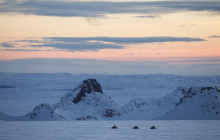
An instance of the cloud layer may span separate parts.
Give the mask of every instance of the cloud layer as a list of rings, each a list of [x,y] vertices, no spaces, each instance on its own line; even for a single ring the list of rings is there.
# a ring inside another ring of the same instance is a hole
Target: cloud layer
[[[220,38],[220,36],[218,35],[213,35],[211,36],[207,37],[209,38]]]
[[[219,58],[213,61],[211,57],[209,61],[213,63],[204,63],[202,59],[198,60],[199,61],[192,64],[183,65],[185,64],[173,64],[168,61],[159,62],[151,61],[131,61],[133,62],[125,61],[110,61],[98,60],[76,59],[24,59],[8,61],[4,61],[0,60],[0,72],[4,72],[27,73],[42,73],[46,72],[48,73],[67,72],[77,74],[75,73],[102,74],[145,74],[162,73],[171,74],[194,75],[220,75],[220,70]],[[205,62],[207,61],[205,58]]]
[[[181,37],[49,37],[45,39],[50,39],[52,41],[70,42],[72,42],[85,41],[83,42],[92,41],[99,41],[115,43],[129,44],[142,43],[146,43],[163,42],[171,42],[182,41],[187,42],[200,41],[204,41],[204,39],[199,38]]]
[[[135,14],[152,14],[150,13],[159,14],[176,12],[185,11],[205,11],[220,12],[220,1],[209,0],[203,1],[168,1],[134,2],[105,2],[89,1],[85,2],[81,1],[64,1],[52,0],[48,1],[38,0],[25,0],[21,1],[17,0],[7,0],[0,3],[0,13],[19,13],[24,14],[41,15],[48,16],[71,17],[102,17],[108,14],[134,13]]]
[[[196,42],[205,41],[205,40],[200,38],[180,37],[43,37],[45,38],[40,38],[40,40],[34,40],[31,38],[32,40],[17,40],[14,42],[19,43],[26,43],[30,44],[29,46],[33,48],[38,48],[37,52],[38,50],[39,52],[39,48],[50,48],[67,51],[97,51],[103,49],[122,49],[128,47],[132,44],[150,43],[169,42]],[[9,47],[14,51],[15,51],[17,50],[15,48],[19,49],[17,51],[21,51],[25,49],[23,49],[16,47],[13,48],[13,46],[5,42],[0,44],[3,47],[7,47],[7,50],[10,50]]]
[[[14,46],[9,43],[3,42],[4,43],[0,43],[0,46],[7,48],[14,48]]]

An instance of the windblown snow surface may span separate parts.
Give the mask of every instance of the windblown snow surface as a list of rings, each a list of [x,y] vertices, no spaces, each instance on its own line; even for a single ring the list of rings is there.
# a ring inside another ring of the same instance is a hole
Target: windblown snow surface
[[[220,122],[215,120],[183,120],[161,121],[151,121],[146,121],[24,121],[0,121],[0,139],[3,140],[135,140],[196,140],[220,140]],[[117,125],[119,129],[111,129],[112,125]],[[148,129],[152,125],[156,125],[157,129]],[[139,129],[132,129],[134,125],[139,126]]]

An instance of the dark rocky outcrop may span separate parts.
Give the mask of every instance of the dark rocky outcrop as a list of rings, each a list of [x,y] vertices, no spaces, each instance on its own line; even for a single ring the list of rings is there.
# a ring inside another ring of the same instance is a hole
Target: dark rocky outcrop
[[[112,109],[106,109],[103,115],[105,117],[109,117],[118,116],[122,115],[117,111]]]
[[[91,115],[87,115],[86,117],[82,117],[75,119],[78,120],[97,120],[97,118],[96,117]]]
[[[73,100],[72,102],[76,104],[77,103],[82,100],[80,99],[85,96],[87,95],[84,93],[88,93],[89,94],[93,92],[97,92],[101,94],[103,94],[103,92],[101,86],[96,80],[97,79],[87,79],[89,80],[85,80],[81,83],[83,84],[81,85],[76,89],[80,88],[81,89],[80,91]]]
[[[177,106],[185,102],[186,99],[191,98],[196,95],[200,95],[198,96],[204,95],[205,97],[205,92],[208,92],[208,94],[214,93],[216,92],[210,92],[213,90],[217,90],[215,91],[220,92],[218,88],[219,87],[214,87],[216,88],[208,86],[206,87],[202,87],[198,89],[194,87],[192,87],[188,89],[183,88],[181,89],[183,97],[181,98],[180,98],[179,102],[176,103],[176,107]],[[214,98],[218,98],[217,96]]]

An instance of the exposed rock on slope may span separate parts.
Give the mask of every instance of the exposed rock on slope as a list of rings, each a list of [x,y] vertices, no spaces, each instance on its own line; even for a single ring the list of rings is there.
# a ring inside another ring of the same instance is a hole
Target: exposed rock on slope
[[[185,88],[181,89],[180,94],[182,94],[182,96],[176,104],[176,106],[168,111],[164,114],[162,114],[156,119],[183,119],[188,120],[188,119],[192,120],[209,119],[215,119],[219,120],[220,118],[220,87],[214,86],[216,87],[197,87]]]
[[[66,94],[61,100],[61,102],[66,102],[71,101],[76,104],[82,100],[82,98],[86,96],[86,94],[97,93],[103,94],[103,92],[100,84],[98,83],[97,83],[96,79],[87,79],[89,80],[85,80],[80,84],[82,85],[80,85],[71,92]]]
[[[132,119],[136,120],[136,119],[140,120],[153,119],[205,119],[220,119],[220,87],[192,87],[190,88],[178,88],[172,93],[162,98],[158,99],[134,99],[122,107],[120,109],[121,119]]]
[[[46,104],[42,104],[38,106],[31,112],[26,115],[26,117],[30,120],[83,120],[92,119],[96,120],[98,119],[102,119],[106,117],[111,117],[113,116],[113,112],[116,112],[117,108],[117,106],[113,100],[111,98],[104,95],[100,84],[94,79],[87,79],[89,80],[85,80],[78,86],[75,89],[68,93],[63,97],[61,99],[59,103],[51,105]]]
[[[56,113],[55,110],[56,110],[54,106],[47,104],[42,104],[38,106],[33,109],[33,111],[32,111],[25,116],[30,120],[64,120],[65,118],[61,115]]]

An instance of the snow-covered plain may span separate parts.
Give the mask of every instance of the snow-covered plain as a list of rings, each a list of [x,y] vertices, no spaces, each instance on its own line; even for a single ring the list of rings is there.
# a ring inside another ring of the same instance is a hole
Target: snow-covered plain
[[[5,113],[11,115],[15,115],[19,116],[23,115],[32,110],[36,106],[42,103],[46,103],[51,104],[57,103],[66,93],[70,91],[77,86],[83,80],[90,78],[95,78],[102,86],[103,91],[106,95],[111,97],[117,104],[122,105],[128,103],[131,99],[136,98],[158,98],[166,95],[171,93],[179,87],[206,86],[220,86],[220,76],[188,76],[168,75],[164,74],[142,75],[88,75],[84,74],[78,75],[74,75],[66,73],[60,73],[50,74],[46,73],[36,74],[26,74],[4,73],[0,73],[0,110]]]
[[[89,140],[135,140],[133,139],[140,140],[220,140],[220,121],[208,120],[210,121],[189,121],[191,120],[184,121],[179,120],[177,121],[174,120],[170,121],[70,121],[26,121],[24,122],[20,121],[16,122],[12,121],[10,122],[0,121],[0,140],[37,140],[42,139],[55,140]],[[152,125],[154,125],[158,128],[153,130],[148,128]],[[134,125],[139,125],[139,130],[132,129]],[[114,124],[118,126],[118,129],[110,129]]]

